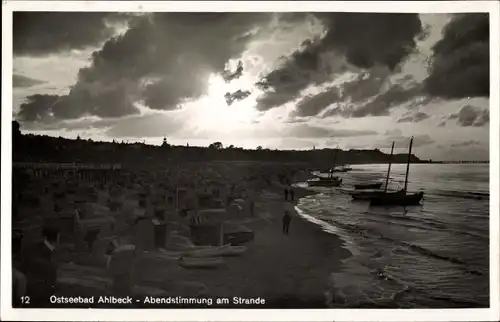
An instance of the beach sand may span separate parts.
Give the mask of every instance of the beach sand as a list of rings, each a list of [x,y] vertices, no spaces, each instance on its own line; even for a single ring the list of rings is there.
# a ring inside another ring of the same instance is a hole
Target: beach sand
[[[236,220],[254,231],[254,240],[245,244],[248,250],[240,256],[223,258],[227,265],[213,269],[185,269],[177,265],[177,261],[166,261],[155,265],[140,260],[136,263],[138,276],[137,284],[167,291],[170,296],[193,297],[196,292],[178,289],[178,285],[193,283],[204,286],[205,291],[196,297],[227,298],[231,301],[235,297],[250,299],[260,298],[265,300],[265,304],[255,305],[217,305],[209,306],[215,308],[227,307],[256,308],[326,308],[325,292],[329,287],[330,275],[340,269],[341,260],[349,256],[349,252],[343,248],[342,242],[337,236],[323,232],[319,226],[308,221],[296,213],[294,207],[300,198],[315,193],[306,189],[294,187],[295,201],[285,201],[283,190],[286,187],[274,181],[271,187],[263,188],[255,197],[255,216]],[[282,220],[285,209],[292,210],[293,215],[288,236],[282,233]],[[179,307],[193,307],[193,305],[182,305]],[[304,179],[295,177],[296,182]],[[163,307],[176,307],[170,304]],[[149,255],[155,256],[156,251]],[[163,304],[155,307],[162,308]]]
[[[325,292],[329,284],[329,275],[339,269],[340,261],[351,254],[342,247],[342,241],[336,236],[322,232],[320,227],[300,217],[297,213],[293,216],[288,236],[282,233],[282,219],[285,205],[282,188],[277,188],[266,192],[257,200],[257,218],[245,221],[245,225],[255,232],[255,240],[245,245],[249,248],[242,256],[231,258],[225,258],[227,267],[210,270],[186,270],[185,274],[181,273],[178,278],[202,283],[208,287],[207,297],[225,297],[231,299],[235,296],[247,298],[262,298],[266,300],[265,305],[249,305],[248,308],[325,308]],[[300,188],[295,188],[295,201],[290,203],[293,207],[298,199],[313,192]]]

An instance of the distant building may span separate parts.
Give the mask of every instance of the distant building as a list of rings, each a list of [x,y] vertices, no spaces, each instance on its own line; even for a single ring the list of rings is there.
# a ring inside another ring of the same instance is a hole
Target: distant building
[[[170,146],[167,142],[167,140],[164,136],[163,142],[161,146],[162,147],[169,147]]]

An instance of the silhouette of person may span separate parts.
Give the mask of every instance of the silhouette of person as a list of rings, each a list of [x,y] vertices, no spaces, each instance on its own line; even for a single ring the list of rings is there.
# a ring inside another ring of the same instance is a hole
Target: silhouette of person
[[[285,188],[284,191],[285,200],[288,200],[288,191],[289,193],[288,189]]]
[[[285,211],[285,213],[283,217],[283,228],[282,226],[283,232],[284,234],[288,235],[290,223],[291,221],[291,217],[288,211]]]
[[[295,193],[292,187],[290,190],[290,195],[292,202],[294,199]]]

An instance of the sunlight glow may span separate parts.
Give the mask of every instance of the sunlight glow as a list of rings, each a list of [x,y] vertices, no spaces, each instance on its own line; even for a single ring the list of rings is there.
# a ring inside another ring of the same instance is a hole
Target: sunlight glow
[[[227,84],[219,74],[212,74],[209,78],[209,85],[207,94],[197,101],[192,102],[188,108],[193,110],[194,118],[199,127],[205,130],[227,133],[250,126],[255,118],[259,115],[254,108],[258,94],[254,91],[252,82],[242,77]],[[232,93],[240,89],[253,91],[248,97],[239,101],[235,101],[229,106],[223,96],[227,93]]]

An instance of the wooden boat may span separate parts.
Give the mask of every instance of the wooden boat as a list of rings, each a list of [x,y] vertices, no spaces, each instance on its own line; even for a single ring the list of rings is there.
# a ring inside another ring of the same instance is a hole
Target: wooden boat
[[[342,166],[337,168],[335,166],[329,171],[334,172],[347,172],[352,171],[352,168],[346,166]]]
[[[210,248],[191,250],[185,250],[183,251],[183,255],[184,257],[195,258],[211,258],[221,256],[221,249],[218,247],[208,247]]]
[[[223,244],[229,244],[233,246],[237,246],[254,240],[255,235],[254,232],[244,225],[232,223],[223,223]]]
[[[341,182],[342,184],[342,179],[341,179],[337,177],[332,177],[330,178],[325,178],[314,180],[308,180],[306,181],[309,187],[335,187],[340,186]]]
[[[247,247],[243,246],[235,246],[229,245],[225,245],[220,247],[220,256],[228,256],[226,257],[233,256],[237,256],[241,255],[246,251]]]
[[[382,190],[364,190],[362,191],[355,191],[351,193],[351,195],[352,199],[357,200],[370,200],[370,198],[371,198],[378,195],[382,195],[386,193]]]
[[[328,177],[332,177],[332,173],[347,172],[352,170],[352,168],[348,167],[347,167],[343,165],[339,167],[336,166],[337,155],[339,147],[337,145],[337,150],[336,150],[334,155],[332,167],[330,169],[326,170],[321,170],[319,173],[322,175],[328,175]],[[323,178],[325,177],[318,176],[318,177]]]
[[[224,245],[217,247],[210,247],[203,249],[189,250],[183,252],[183,256],[193,258],[207,258],[225,256],[236,256],[240,255],[246,251],[246,246],[240,246]]]
[[[225,264],[225,262],[222,258],[218,257],[208,258],[199,258],[181,257],[178,261],[178,263],[181,267],[190,269],[191,268],[202,268],[206,269],[211,268],[216,268],[221,266]]]
[[[396,192],[386,192],[387,186],[386,186],[384,194],[379,194],[375,195],[370,198],[370,205],[398,205],[403,206],[414,205],[418,205],[423,198],[424,192],[420,192],[412,194],[408,194],[407,191],[409,171],[411,159],[411,153],[413,141],[413,136],[410,141],[408,156],[407,166],[405,178],[405,182],[404,189]]]
[[[387,193],[387,190],[390,173],[391,169],[394,146],[395,142],[393,141],[391,149],[391,153],[389,159],[388,171],[387,172],[385,185],[384,190],[373,190],[355,191],[351,193],[351,197],[355,200],[369,200],[373,197],[375,197],[383,195]]]
[[[374,189],[380,189],[382,185],[382,183],[378,182],[380,183],[375,183],[359,184],[355,184],[354,186],[356,190]]]
[[[405,190],[401,190],[396,192],[389,192],[382,195],[374,196],[370,199],[371,205],[398,205],[403,206],[418,205],[424,196],[424,192],[420,192],[412,194],[408,194]]]

